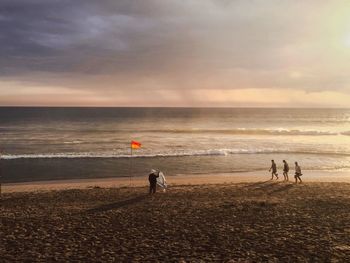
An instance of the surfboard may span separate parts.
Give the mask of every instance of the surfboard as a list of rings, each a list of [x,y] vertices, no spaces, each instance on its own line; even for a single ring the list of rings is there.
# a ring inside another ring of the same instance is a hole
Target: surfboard
[[[167,185],[165,177],[163,173],[163,172],[160,171],[159,173],[159,177],[157,179],[157,184],[164,189],[168,188],[167,187]]]

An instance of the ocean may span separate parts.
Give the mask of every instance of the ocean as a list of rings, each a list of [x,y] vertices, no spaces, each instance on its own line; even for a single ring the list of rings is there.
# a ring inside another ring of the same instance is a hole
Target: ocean
[[[275,160],[281,170],[283,159],[287,160],[293,169],[295,160],[299,162],[303,170],[350,170],[350,109],[273,109],[251,108],[56,108],[34,107],[1,107],[0,112],[0,147],[1,157],[0,166],[3,182],[20,182],[45,180],[114,177],[147,175],[151,169],[159,169],[169,176],[183,174],[206,174],[231,173],[269,170],[271,159]],[[136,140],[142,144],[141,148],[133,151],[131,156],[130,140]]]

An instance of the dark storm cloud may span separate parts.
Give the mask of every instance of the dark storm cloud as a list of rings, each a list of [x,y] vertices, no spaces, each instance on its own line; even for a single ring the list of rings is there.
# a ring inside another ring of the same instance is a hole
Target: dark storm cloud
[[[0,52],[1,58],[1,74],[16,74],[22,71],[39,70],[55,70],[59,69],[58,63],[53,63],[53,59],[62,54],[56,45],[50,45],[48,41],[56,39],[59,42],[69,38],[69,36],[78,33],[72,25],[73,20],[70,16],[70,7],[67,5],[68,1],[33,1],[35,0],[19,1],[16,0],[12,1],[2,1],[0,4],[0,16],[4,17],[0,21],[1,36],[0,41],[1,48]]]
[[[348,5],[342,0],[332,2],[320,0],[303,1],[255,0],[99,0],[1,0],[0,5],[0,81],[14,81],[18,87],[45,87],[59,93],[59,87],[80,92],[85,91],[92,95],[124,98],[125,104],[129,100],[128,93],[146,93],[142,97],[152,98],[156,96],[170,100],[196,101],[200,92],[190,92],[195,89],[220,90],[259,88],[282,89],[298,89],[310,91],[337,90],[348,91],[350,79],[348,72],[349,63],[346,59],[347,50],[334,44],[334,39],[342,35],[341,25],[346,23]],[[6,90],[6,86],[0,86],[0,90]],[[338,15],[339,10],[346,10],[342,14]],[[16,97],[15,91],[11,96]]]
[[[153,65],[161,66],[164,55],[175,56],[177,52],[185,52],[192,48],[188,38],[183,44],[180,38],[187,34],[176,34],[176,28],[165,21],[161,22],[161,3],[156,9],[153,1],[87,1],[83,0],[61,1],[21,1],[15,0],[13,1],[2,1],[0,5],[0,29],[2,33],[0,38],[1,74],[6,75],[10,74],[14,75],[29,71],[66,72],[79,72],[98,73],[105,71],[117,71],[142,70]]]
[[[253,5],[247,5],[245,11],[241,12],[242,1],[237,1],[237,5],[231,5],[236,1],[162,1],[158,0],[142,1],[115,1],[109,0],[99,1],[73,0],[53,1],[16,0],[12,1],[2,1],[0,5],[0,28],[2,35],[0,39],[1,49],[1,74],[18,74],[29,71],[66,72],[80,72],[97,73],[114,71],[128,73],[144,71],[174,70],[185,67],[255,67],[270,67],[269,59],[270,53],[260,52],[262,46],[266,52],[279,43],[284,36],[274,37],[276,30],[270,30],[270,35],[266,35],[267,30],[276,27],[273,21],[266,21],[262,18],[260,23],[254,23],[256,19],[260,20],[260,16],[266,14],[264,9],[256,11]],[[233,56],[234,60],[222,60],[223,56]],[[228,6],[232,7],[229,13],[224,11]],[[251,16],[257,17],[251,21]]]

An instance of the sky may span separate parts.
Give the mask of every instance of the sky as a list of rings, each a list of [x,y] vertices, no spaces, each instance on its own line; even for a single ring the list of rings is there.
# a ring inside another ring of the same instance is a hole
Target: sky
[[[208,107],[350,107],[350,1],[344,0],[192,0],[0,0],[0,106],[135,106]]]

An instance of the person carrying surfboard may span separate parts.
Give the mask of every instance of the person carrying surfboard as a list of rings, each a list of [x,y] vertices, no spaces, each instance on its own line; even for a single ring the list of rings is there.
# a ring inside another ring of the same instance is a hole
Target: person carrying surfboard
[[[149,175],[149,181],[150,185],[149,194],[156,193],[157,183],[157,179],[159,176],[159,171],[157,171],[153,169],[152,169],[150,174]]]

